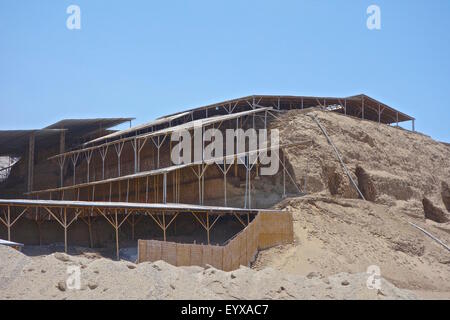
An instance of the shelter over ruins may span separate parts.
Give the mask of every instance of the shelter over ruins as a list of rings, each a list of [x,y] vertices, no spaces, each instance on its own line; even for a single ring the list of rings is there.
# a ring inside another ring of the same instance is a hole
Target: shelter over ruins
[[[119,229],[126,220],[132,226],[134,239],[134,226],[142,215],[149,215],[163,232],[163,239],[166,240],[166,230],[180,213],[190,212],[207,232],[207,243],[210,244],[210,230],[217,220],[227,215],[236,218],[242,228],[249,224],[259,210],[271,206],[289,193],[304,194],[303,186],[297,185],[283,156],[283,148],[289,148],[288,144],[269,146],[267,150],[246,150],[244,154],[239,154],[237,150],[231,155],[232,161],[221,164],[203,159],[188,164],[174,165],[170,158],[172,147],[171,134],[183,129],[191,131],[195,128],[236,129],[265,129],[278,112],[295,109],[317,108],[388,125],[411,121],[414,130],[414,118],[368,96],[362,94],[343,98],[263,95],[253,95],[187,110],[122,130],[109,130],[117,125],[133,120],[129,118],[81,119],[66,119],[42,129],[0,131],[0,157],[13,157],[19,160],[0,170],[8,173],[0,184],[0,221],[8,228],[8,240],[11,240],[11,228],[19,218],[24,217],[35,221],[39,226],[43,221],[52,220],[60,224],[65,230],[65,244],[67,249],[67,228],[80,217],[89,227],[89,238],[92,246],[91,217],[104,217],[115,229],[117,256],[119,244]],[[249,162],[249,152],[271,152],[274,147],[279,148],[278,160],[280,164],[280,171],[273,177],[260,177],[260,162]],[[255,196],[255,189],[260,187],[262,181],[267,185],[277,185],[283,192],[277,196],[269,190],[259,198]],[[306,137],[300,143],[308,144],[311,140]]]

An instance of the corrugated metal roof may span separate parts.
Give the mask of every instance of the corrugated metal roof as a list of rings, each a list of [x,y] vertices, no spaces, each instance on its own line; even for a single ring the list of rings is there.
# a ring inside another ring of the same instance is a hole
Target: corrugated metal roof
[[[198,127],[202,127],[216,123],[233,119],[252,114],[257,113],[264,111],[268,111],[274,109],[271,107],[262,107],[255,109],[251,110],[242,112],[206,118],[193,121],[173,127],[167,128],[154,133],[152,133],[142,136],[144,137],[148,136],[149,137],[156,135],[162,135],[183,130],[187,130]]]
[[[14,199],[0,199],[0,205],[7,206],[12,206],[33,207],[40,206],[64,208],[94,208],[127,209],[169,211],[185,211],[208,212],[228,213],[235,212],[255,212],[253,213],[262,212],[281,212],[281,210],[261,209],[251,209],[228,207],[195,205],[174,203],[141,203],[119,202],[78,201],[45,200]]]
[[[59,142],[59,135],[61,131],[66,131],[71,135],[77,137],[86,134],[90,134],[100,129],[106,129],[134,119],[135,118],[99,118],[95,119],[65,119],[57,122],[42,129],[16,130],[0,130],[0,156],[22,156],[27,150],[30,136],[35,135],[35,144],[41,147],[46,147],[60,143]]]
[[[192,121],[179,125],[167,128],[153,132],[139,135],[135,137],[130,137],[122,139],[123,141],[132,139],[136,138],[141,139],[154,137],[166,135],[170,133],[194,128],[213,124],[232,119],[241,117],[246,115],[250,115],[256,113],[271,110],[274,108],[270,107],[260,107],[252,110],[218,116]],[[115,141],[110,142],[95,146],[71,151],[56,155],[49,158],[50,159],[61,157],[61,156],[74,154],[90,150],[115,143]]]
[[[59,135],[61,131],[67,131],[67,134],[76,138],[110,128],[125,122],[133,120],[135,118],[98,118],[94,119],[64,119],[42,129],[16,130],[0,130],[0,156],[22,156],[27,150],[30,136],[33,134],[35,137],[35,144],[39,147],[46,147],[59,144]]]
[[[254,95],[237,98],[203,106],[190,109],[186,111],[179,112],[159,118],[153,121],[111,134],[110,135],[98,138],[85,143],[84,146],[114,138],[121,137],[134,133],[138,135],[140,130],[148,129],[148,128],[180,118],[188,114],[213,108],[217,108],[228,105],[233,106],[241,106],[249,107],[249,100],[251,105],[260,107],[257,103],[264,102],[267,107],[267,103],[271,103],[274,105],[278,103],[285,104],[293,103],[296,104],[303,100],[310,101],[318,101],[317,105],[319,105],[322,101],[337,102],[344,99],[358,101],[362,98],[364,98],[382,106],[386,112],[390,113],[390,120],[385,120],[388,122],[396,122],[392,115],[395,115],[397,111],[399,115],[399,122],[404,121],[413,120],[414,118],[382,103],[375,99],[363,94],[346,97],[321,97],[305,96],[283,95]]]
[[[344,99],[357,101],[363,97],[378,103],[386,109],[392,113],[399,112],[399,121],[404,121],[413,120],[414,118],[391,107],[386,104],[364,94],[357,95],[346,97],[328,97],[306,96],[284,95],[253,95],[237,98],[203,106],[187,110],[188,112],[192,112],[204,110],[227,105],[231,105],[246,104],[249,100],[257,102],[262,101],[265,103],[272,102],[274,105],[279,102],[282,104],[296,103],[299,104],[301,100],[305,100],[316,101],[321,102],[325,100],[330,102],[335,101],[344,100]],[[175,113],[168,116],[174,116],[179,113]]]
[[[148,129],[155,126],[167,123],[189,114],[189,112],[182,112],[182,113],[172,116],[162,118],[146,123],[139,125],[123,130],[118,131],[95,139],[87,142],[83,144],[84,146],[106,140],[127,135],[131,133],[137,133],[142,130]]]
[[[47,129],[67,129],[69,134],[74,137],[79,138],[85,136],[92,135],[97,133],[104,134],[104,130],[108,129],[128,121],[134,120],[134,118],[95,118],[93,119],[64,119],[44,128]]]
[[[60,132],[65,130],[63,129],[34,129],[30,130],[0,130],[0,156],[20,156],[24,154],[27,150],[29,143],[29,139],[31,135],[35,135],[35,143],[41,143],[47,146],[52,144],[56,142],[59,137]]]
[[[74,129],[82,127],[88,127],[93,126],[98,127],[100,126],[104,128],[109,128],[120,124],[129,121],[136,119],[134,118],[93,118],[89,119],[64,119],[44,128],[47,129]]]

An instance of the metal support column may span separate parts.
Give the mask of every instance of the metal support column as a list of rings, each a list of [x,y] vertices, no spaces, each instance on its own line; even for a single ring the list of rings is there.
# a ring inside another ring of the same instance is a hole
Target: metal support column
[[[28,192],[32,192],[33,188],[34,172],[34,166],[35,146],[35,137],[34,133],[32,133],[29,138],[29,144],[28,165],[28,179],[27,190]]]

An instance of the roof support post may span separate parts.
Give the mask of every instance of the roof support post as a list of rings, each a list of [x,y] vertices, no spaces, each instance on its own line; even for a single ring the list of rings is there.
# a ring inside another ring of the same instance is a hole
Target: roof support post
[[[121,155],[125,142],[119,142],[119,143],[114,145],[116,152],[118,160],[118,177],[122,176],[121,175]]]
[[[147,176],[146,179],[146,193],[145,202],[148,203],[149,187],[149,176]]]
[[[198,165],[199,174],[198,175],[198,188],[199,202],[200,206],[202,204],[201,201],[202,198],[201,193],[201,172],[200,165]]]
[[[131,234],[132,238],[132,241],[134,241],[135,235],[135,217],[136,216],[132,215],[131,228],[132,236]]]
[[[165,213],[163,210],[162,215],[162,219],[163,223],[162,221],[163,227],[163,237],[165,243],[166,240],[166,230],[167,228],[165,222]]]
[[[6,214],[4,215],[4,219],[0,217],[0,222],[2,222],[4,224],[8,231],[7,230],[8,236],[8,241],[11,241],[11,227],[18,221],[20,217],[26,213],[29,209],[29,207],[25,207],[25,208],[12,222],[11,219],[11,207],[9,204],[6,209]]]
[[[33,190],[34,168],[34,164],[35,148],[35,135],[36,134],[32,133],[29,138],[29,145],[28,166],[28,182],[27,191],[30,192]]]
[[[140,172],[141,170],[141,162],[140,155],[143,148],[147,140],[147,138],[143,139],[145,140],[138,140],[137,149],[137,171]]]
[[[158,140],[157,153],[157,167],[159,170],[160,160],[160,146],[161,148],[160,140],[160,136],[158,136]]]
[[[157,159],[156,168],[160,169],[159,168],[160,160],[160,149],[164,142],[167,136],[167,134],[166,133],[161,141],[160,136],[159,134],[157,137],[157,141],[156,143],[153,137],[151,137],[152,143],[156,146],[157,150]]]
[[[379,103],[378,105],[378,122],[380,125],[381,121],[381,107]]]
[[[11,241],[11,230],[10,213],[10,206],[8,206],[7,209],[7,220],[8,236],[8,241]]]
[[[134,173],[137,173],[138,171],[138,143],[136,138],[132,141],[132,145],[134,150]]]
[[[91,215],[88,216],[88,226],[89,238],[89,242],[90,248],[93,248],[93,242],[92,229],[92,225],[91,218],[92,212],[91,210]]]
[[[207,237],[207,242],[209,246],[210,244],[210,234],[209,219],[209,212],[207,212],[206,215],[206,221]]]
[[[220,171],[223,173],[224,177],[224,205],[227,206],[227,175],[228,171],[232,168],[233,164],[233,161],[232,163],[228,165],[226,157],[224,155],[223,160],[223,169],[219,163],[216,163]]]
[[[268,113],[266,110],[265,114],[264,123],[264,129],[267,129],[267,117]]]
[[[415,119],[412,119],[412,131],[415,132]]]
[[[224,174],[224,205],[227,206],[227,175],[225,171]]]
[[[245,229],[246,225],[244,221],[234,212],[233,213],[233,214],[236,218],[242,225]]]
[[[65,159],[65,155],[62,155],[64,156],[58,158],[58,160],[60,167],[60,184],[62,188],[63,186],[63,170]],[[64,153],[65,151],[65,132],[63,129],[60,133],[60,148],[59,150],[60,154]]]
[[[125,216],[119,224],[118,217],[118,208],[114,209],[114,217],[112,218],[108,218],[106,211],[107,210],[104,211],[98,208],[95,208],[97,212],[101,214],[112,226],[115,230],[116,246],[116,256],[117,260],[120,260],[119,251],[119,235],[118,231],[120,227],[128,218],[134,211],[135,210],[130,210]]]
[[[71,159],[73,167],[73,185],[76,185],[76,165],[78,160],[79,154],[80,153],[76,153],[71,155]]]
[[[167,174],[168,173],[164,172],[163,177],[163,203],[167,203]]]
[[[129,188],[130,188],[129,184],[130,180],[128,179],[127,178],[127,183],[126,198],[126,202],[129,202]]]
[[[201,204],[204,205],[204,193],[205,181],[205,177],[203,174],[201,178],[202,188],[202,197]]]
[[[119,251],[119,236],[118,232],[119,228],[118,224],[117,209],[115,209],[115,223],[114,228],[115,228],[116,246],[116,256],[117,260],[120,260]]]
[[[66,131],[62,130],[60,132],[60,150],[59,148],[60,154],[61,154],[65,152],[65,132]]]
[[[65,253],[67,253],[67,226],[68,228],[67,221],[67,208],[64,208],[64,226],[63,224],[64,232],[64,239],[65,249]]]
[[[248,198],[249,182],[249,178],[248,161],[248,154],[245,156],[244,163],[246,175],[245,187],[244,200],[244,208],[247,208],[247,203],[249,196]]]
[[[248,207],[250,210],[252,206],[251,205],[251,168],[249,165],[248,174]]]
[[[364,112],[364,97],[361,98],[362,102],[362,119],[366,118],[365,117]]]
[[[87,183],[91,182],[90,181],[90,165],[93,153],[93,151],[92,149],[88,151],[85,154],[87,165]]]
[[[64,168],[66,156],[64,155],[57,159],[59,167],[60,167],[60,186],[61,188],[64,187]]]
[[[102,147],[99,150],[101,156],[102,162],[102,180],[106,179],[105,178],[105,161],[108,149],[108,146],[104,147]]]

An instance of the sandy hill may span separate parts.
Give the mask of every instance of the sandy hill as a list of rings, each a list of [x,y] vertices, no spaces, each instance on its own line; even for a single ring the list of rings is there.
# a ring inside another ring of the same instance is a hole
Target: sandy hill
[[[296,110],[281,115],[272,126],[279,129],[282,143],[300,141],[306,138],[313,138],[312,147],[293,147],[286,151],[298,184],[304,186],[306,176],[306,188],[309,195],[301,198],[288,198],[276,207],[292,209],[294,216],[295,244],[271,249],[261,253],[255,265],[257,269],[269,266],[285,273],[304,275],[313,272],[326,276],[339,272],[364,272],[370,264],[380,266],[382,276],[399,287],[416,291],[423,295],[450,297],[450,252],[408,223],[412,222],[430,232],[445,243],[450,244],[449,210],[450,206],[450,146],[437,142],[424,135],[397,128],[316,110],[304,112]],[[344,161],[368,201],[359,200],[356,190],[350,183],[326,138],[310,116],[315,114],[341,153]]]

